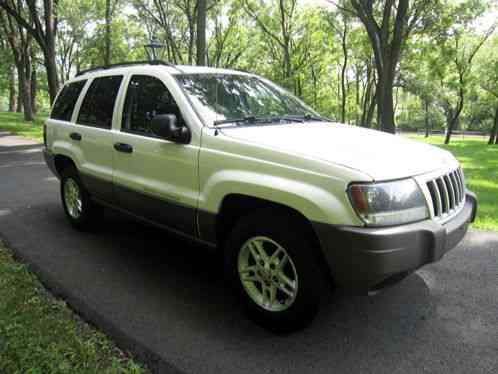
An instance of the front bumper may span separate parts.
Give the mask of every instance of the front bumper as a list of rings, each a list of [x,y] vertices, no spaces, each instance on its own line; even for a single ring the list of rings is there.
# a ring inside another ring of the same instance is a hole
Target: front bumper
[[[461,241],[466,233],[469,223],[473,222],[476,214],[477,202],[476,196],[468,190],[465,203],[461,211],[452,219],[443,225],[431,220],[393,227],[379,228],[333,226],[315,222],[314,227],[321,243],[324,255],[337,285],[356,293],[364,293],[382,288],[395,281],[399,280],[424,265],[438,260]]]

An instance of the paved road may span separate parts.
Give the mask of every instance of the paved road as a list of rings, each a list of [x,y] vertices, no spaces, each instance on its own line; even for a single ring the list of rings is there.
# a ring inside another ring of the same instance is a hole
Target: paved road
[[[276,336],[246,320],[223,284],[220,265],[215,256],[201,248],[191,247],[165,234],[115,215],[106,214],[105,224],[98,232],[84,234],[73,231],[65,221],[58,195],[58,183],[43,164],[39,145],[27,144],[0,132],[0,233],[57,294],[61,295],[80,313],[151,364],[152,368],[160,372],[209,373],[391,373],[498,373],[498,234],[472,231],[462,244],[436,264],[424,267],[398,285],[375,296],[355,297],[338,296],[326,304],[312,326],[304,331],[287,336]]]

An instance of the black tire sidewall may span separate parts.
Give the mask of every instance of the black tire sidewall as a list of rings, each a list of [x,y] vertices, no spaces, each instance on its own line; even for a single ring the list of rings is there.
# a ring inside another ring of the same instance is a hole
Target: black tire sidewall
[[[73,167],[68,167],[63,170],[61,174],[60,193],[63,207],[65,214],[72,226],[79,230],[86,230],[90,228],[92,222],[91,222],[93,207],[90,197],[83,184],[76,169]],[[64,185],[68,179],[72,179],[77,184],[80,191],[82,202],[82,210],[80,216],[76,218],[70,215],[67,208],[66,203],[64,196]]]
[[[250,317],[260,324],[275,331],[288,332],[304,327],[311,321],[318,311],[323,285],[324,278],[315,258],[313,244],[303,230],[302,224],[291,216],[272,210],[264,210],[245,217],[237,224],[225,243],[225,274],[230,284],[248,312]],[[257,236],[265,236],[273,240],[285,248],[294,263],[298,276],[298,293],[292,305],[286,310],[279,312],[267,311],[255,303],[246,292],[240,280],[238,272],[238,256],[243,244],[249,239]]]

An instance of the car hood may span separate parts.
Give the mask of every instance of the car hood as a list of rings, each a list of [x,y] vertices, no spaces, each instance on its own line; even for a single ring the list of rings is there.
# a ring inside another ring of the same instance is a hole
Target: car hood
[[[225,135],[274,149],[290,153],[296,157],[300,155],[343,166],[360,171],[369,175],[375,180],[387,180],[419,175],[439,169],[455,167],[457,163],[452,154],[442,149],[396,135],[349,125],[329,122],[306,122],[298,123],[252,126],[243,126],[226,128],[222,130]]]

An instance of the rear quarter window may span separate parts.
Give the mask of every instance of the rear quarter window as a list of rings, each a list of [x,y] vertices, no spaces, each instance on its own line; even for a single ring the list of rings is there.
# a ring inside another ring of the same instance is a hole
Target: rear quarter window
[[[111,129],[115,102],[121,83],[123,77],[121,76],[108,76],[95,78],[87,91],[79,112],[77,123],[82,125],[107,129]]]
[[[70,121],[77,100],[87,80],[81,80],[76,82],[70,83],[65,85],[58,96],[51,113],[50,118],[65,121]]]

